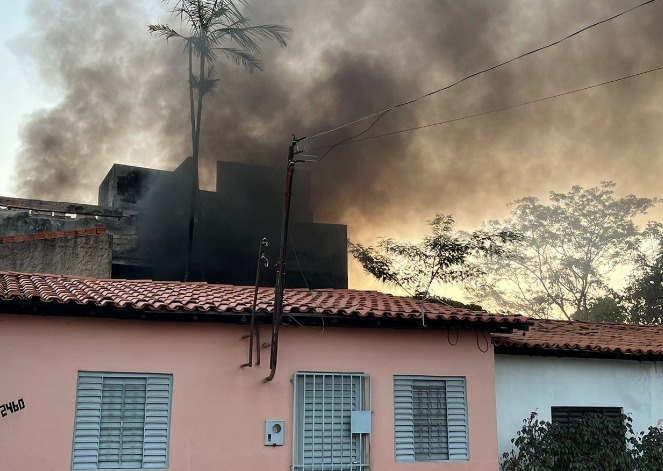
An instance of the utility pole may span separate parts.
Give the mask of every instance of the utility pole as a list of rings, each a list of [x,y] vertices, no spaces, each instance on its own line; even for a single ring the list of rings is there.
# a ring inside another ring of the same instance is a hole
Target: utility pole
[[[278,351],[278,335],[283,309],[284,282],[286,269],[286,256],[289,218],[291,202],[292,185],[295,165],[298,161],[294,157],[302,151],[295,151],[296,144],[305,138],[297,139],[293,133],[288,152],[284,196],[284,202],[282,216],[281,235],[277,266],[277,273],[275,287],[275,301],[272,328],[270,365],[270,373],[268,377],[263,380],[267,383],[273,379],[276,371]]]

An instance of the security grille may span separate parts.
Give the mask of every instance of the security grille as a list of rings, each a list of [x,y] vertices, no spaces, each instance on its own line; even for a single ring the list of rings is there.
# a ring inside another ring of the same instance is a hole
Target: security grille
[[[163,469],[168,467],[168,445],[172,376],[152,374],[126,374],[91,372],[79,372],[77,392],[72,465],[73,470],[108,469]]]
[[[351,428],[351,411],[370,410],[370,377],[361,374],[311,373],[297,373],[295,377],[295,415],[294,422],[296,426],[294,431],[293,448],[294,469],[305,471],[360,471],[369,469],[368,456],[368,443],[369,437],[365,434],[353,434]]]
[[[551,409],[551,414],[552,422],[564,425],[568,425],[585,417],[591,415],[597,415],[609,418],[618,421],[622,419],[622,408],[618,407],[582,407],[574,406],[570,407],[562,406],[553,406]]]
[[[394,380],[395,404],[395,448],[396,462],[468,460],[468,440],[465,378],[419,377],[396,376]]]
[[[448,433],[446,413],[446,389],[444,384],[413,385],[413,414],[415,459],[428,461],[443,460],[448,460],[448,446],[447,439]]]
[[[140,468],[142,464],[146,392],[147,378],[115,377],[102,379],[102,397],[99,452],[98,462],[99,468]]]

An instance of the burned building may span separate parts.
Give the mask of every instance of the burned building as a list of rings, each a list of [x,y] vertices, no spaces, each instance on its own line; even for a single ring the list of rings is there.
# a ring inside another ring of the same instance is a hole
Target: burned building
[[[113,278],[169,280],[183,280],[186,260],[190,208],[192,195],[191,178],[194,170],[192,159],[187,159],[173,172],[115,164],[100,185],[98,205],[89,205],[0,197],[0,236],[9,236],[104,227],[112,237],[111,274]],[[190,280],[239,285],[252,285],[255,280],[257,258],[260,241],[267,237],[270,246],[268,252],[269,266],[262,271],[261,284],[267,286],[274,284],[283,202],[283,172],[273,168],[219,161],[217,165],[217,191],[196,190],[195,219]],[[308,174],[299,171],[294,182],[286,265],[286,287],[347,288],[347,230],[346,225],[315,223],[311,200],[311,186]]]

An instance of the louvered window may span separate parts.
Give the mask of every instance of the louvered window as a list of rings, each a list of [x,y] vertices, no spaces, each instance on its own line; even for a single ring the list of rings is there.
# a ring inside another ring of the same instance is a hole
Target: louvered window
[[[363,471],[369,469],[368,458],[368,435],[364,433],[352,433],[352,411],[370,410],[370,378],[363,374],[309,373],[297,373],[295,377],[295,406],[293,450],[293,469],[304,471]]]
[[[571,407],[559,406],[553,406],[551,409],[551,414],[552,422],[564,425],[568,425],[586,416],[593,415],[601,416],[618,421],[622,420],[622,408],[618,407],[579,407],[575,406]]]
[[[168,446],[172,379],[172,375],[154,374],[129,374],[90,372],[79,372],[77,392],[72,466],[74,470],[115,469],[163,469],[168,467]]]
[[[438,461],[456,461],[469,459],[467,412],[465,377],[456,377],[394,376],[395,423],[395,459],[399,462]]]

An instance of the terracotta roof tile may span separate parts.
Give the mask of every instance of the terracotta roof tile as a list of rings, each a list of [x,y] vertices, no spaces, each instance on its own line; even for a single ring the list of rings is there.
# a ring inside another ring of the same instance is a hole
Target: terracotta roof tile
[[[49,232],[34,233],[0,237],[0,244],[4,244],[21,242],[34,240],[38,240],[62,238],[82,237],[86,236],[106,233],[107,229],[103,227],[94,227],[94,228]]]
[[[562,351],[583,353],[652,356],[663,356],[663,326],[646,326],[627,324],[597,323],[581,321],[549,320],[537,320],[531,319],[532,324],[528,331],[508,336],[497,334],[493,335],[493,343],[499,347],[519,348],[525,350],[537,350]]]
[[[46,302],[73,303],[83,305],[110,306],[140,310],[179,311],[223,313],[221,312],[251,313],[254,288],[236,286],[199,283],[162,282],[146,280],[96,279],[73,276],[0,272],[0,301],[31,300]],[[321,290],[293,289],[285,291],[284,312],[387,318],[415,319],[420,316],[420,304],[418,300],[371,291],[325,289]],[[515,328],[526,328],[528,318],[518,315],[502,315],[456,308],[444,304],[425,303],[426,319],[491,324],[506,324]],[[263,313],[272,313],[274,288],[259,288],[257,310]]]

